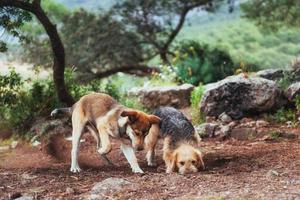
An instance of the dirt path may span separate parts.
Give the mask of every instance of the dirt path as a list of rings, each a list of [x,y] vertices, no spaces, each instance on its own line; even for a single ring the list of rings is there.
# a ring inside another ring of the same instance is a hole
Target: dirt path
[[[207,153],[205,159],[207,166],[206,170],[196,174],[184,176],[173,174],[169,175],[164,173],[164,165],[161,159],[161,151],[158,151],[158,168],[147,167],[144,157],[144,152],[137,152],[140,163],[146,174],[142,176],[131,173],[129,166],[118,148],[114,149],[108,157],[118,166],[112,168],[102,161],[96,153],[94,144],[90,137],[86,136],[86,142],[82,143],[80,154],[80,164],[84,171],[78,174],[73,174],[69,172],[70,143],[58,139],[53,144],[57,152],[52,152],[57,158],[51,156],[38,148],[33,148],[26,145],[22,145],[10,152],[0,154],[0,199],[8,199],[10,195],[28,194],[37,199],[80,199],[86,196],[94,185],[96,183],[110,177],[122,178],[138,184],[139,187],[118,194],[111,199],[178,199],[191,199],[196,196],[200,199],[300,199],[300,138],[300,129],[295,131],[298,137],[294,139],[280,139],[276,141],[239,141],[232,139],[220,142],[215,139],[207,139],[203,141],[203,147]]]

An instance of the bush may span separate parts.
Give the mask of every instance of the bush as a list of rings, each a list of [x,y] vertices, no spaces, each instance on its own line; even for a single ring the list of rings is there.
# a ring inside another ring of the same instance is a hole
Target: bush
[[[215,48],[211,48],[207,45],[201,45],[194,41],[186,41],[181,43],[176,47],[175,56],[173,61],[178,79],[182,82],[191,83],[189,84],[197,85],[200,83],[208,83],[217,81],[222,79],[229,75],[233,75],[235,71],[234,63],[228,53],[222,50]]]
[[[203,85],[199,85],[198,87],[195,87],[191,94],[191,100],[190,98],[191,106],[192,112],[191,110],[192,120],[193,124],[200,124],[204,122],[205,121],[204,116],[200,111],[199,104],[202,98],[204,92],[204,88]]]
[[[53,109],[61,106],[58,100],[52,79],[23,80],[19,74],[15,72],[15,70],[11,69],[10,74],[4,76],[0,76],[0,116],[1,122],[6,124],[20,134],[25,134],[37,118],[48,116]],[[127,97],[119,91],[119,87],[109,80],[101,81],[97,80],[85,85],[79,85],[75,80],[71,71],[67,69],[65,73],[66,86],[73,97],[77,100],[83,96],[91,92],[100,92],[105,93],[113,97],[124,105],[128,107],[143,110],[145,110],[143,106],[135,99]]]

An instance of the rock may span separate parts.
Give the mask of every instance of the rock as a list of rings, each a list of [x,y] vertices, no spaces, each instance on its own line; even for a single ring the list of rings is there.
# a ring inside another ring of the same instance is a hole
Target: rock
[[[107,199],[107,197],[120,192],[128,188],[133,188],[134,186],[134,184],[126,180],[118,178],[108,178],[96,184],[95,185],[90,192],[89,196],[88,197],[89,200],[96,200]]]
[[[233,129],[232,130],[230,135],[233,139],[234,138],[238,140],[246,140],[253,139],[257,136],[257,132],[255,128],[235,128]]]
[[[15,200],[33,200],[33,197],[31,196],[22,196],[18,198],[15,198]]]
[[[277,176],[275,177],[279,176],[279,173],[277,171],[273,170],[269,170],[267,173],[267,177],[274,177]]]
[[[213,137],[215,133],[215,131],[218,126],[217,124],[211,123],[204,123],[198,126],[195,126],[195,129],[198,134],[202,137]]]
[[[5,152],[9,150],[10,148],[10,146],[0,146],[0,153],[3,152]]]
[[[225,79],[218,82],[206,85],[204,94],[200,103],[200,109],[203,114],[210,116],[218,116],[224,112],[228,115],[234,120],[241,119],[245,115],[273,110],[274,109],[284,104],[282,92],[279,88],[274,81],[269,80],[257,77],[246,78],[240,74],[235,76],[230,76]]]
[[[160,106],[172,106],[178,108],[184,108],[190,105],[190,97],[191,93],[194,88],[194,86],[190,84],[182,84],[184,85],[176,86],[161,87],[143,88],[136,88],[129,91],[129,95],[132,95],[138,97],[139,101],[146,107],[151,109],[156,108]]]
[[[232,118],[224,112],[225,113],[223,113],[218,117],[221,121],[222,123],[227,124],[231,122],[232,120]]]
[[[221,134],[225,136],[226,136],[230,135],[232,129],[233,128],[228,125],[224,125],[226,126],[221,126]]]
[[[12,141],[11,146],[12,149],[16,148],[18,144],[18,141]]]
[[[74,194],[74,192],[75,192],[73,188],[67,187],[66,189],[66,193],[69,194]]]
[[[266,69],[264,70],[258,71],[256,74],[257,77],[265,78],[266,79],[275,81],[279,80],[284,77],[284,70],[282,69]]]
[[[300,82],[297,82],[289,86],[285,92],[285,95],[290,102],[294,101],[295,97],[298,95],[300,95]]]
[[[269,122],[262,120],[257,120],[256,123],[256,127],[258,128],[265,127],[269,126]]]
[[[22,179],[29,180],[36,179],[37,177],[38,176],[27,174],[28,173],[23,173],[21,176]]]

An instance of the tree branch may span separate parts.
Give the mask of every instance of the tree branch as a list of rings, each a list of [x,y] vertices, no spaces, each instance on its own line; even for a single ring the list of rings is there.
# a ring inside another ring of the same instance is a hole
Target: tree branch
[[[74,100],[68,92],[65,86],[64,76],[65,62],[65,56],[64,47],[62,42],[60,38],[56,27],[50,20],[40,5],[40,0],[34,0],[32,4],[26,1],[18,0],[0,0],[0,7],[12,7],[21,9],[29,12],[33,14],[39,21],[42,25],[46,32],[50,40],[54,59],[53,72],[53,77],[56,88],[57,93],[60,101],[65,103],[68,105],[73,105]]]
[[[119,72],[121,72],[129,74],[133,74],[139,76],[145,76],[150,74],[154,72],[160,72],[160,69],[156,67],[150,67],[146,65],[123,65],[125,66],[116,67],[103,72],[92,73],[94,74],[94,76],[100,79],[103,78],[110,76]]]

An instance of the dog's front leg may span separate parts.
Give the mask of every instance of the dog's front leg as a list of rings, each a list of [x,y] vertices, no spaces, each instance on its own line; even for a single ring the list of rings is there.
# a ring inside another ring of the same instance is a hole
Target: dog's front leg
[[[136,173],[144,173],[142,169],[140,168],[135,155],[134,150],[132,147],[123,143],[121,145],[121,149],[124,155],[129,163],[131,167],[133,172]]]
[[[146,157],[148,165],[149,166],[156,166],[155,157],[155,147],[157,143],[158,138],[160,130],[159,131],[159,126],[155,124],[154,126],[153,124],[149,131],[149,133],[146,137],[145,140],[145,144],[147,152]]]
[[[98,126],[98,130],[100,138],[101,146],[98,150],[98,153],[102,155],[106,155],[107,154],[111,151],[112,147],[111,143],[109,139],[109,137],[108,130],[110,130],[104,127],[106,126],[100,126],[102,125]]]

